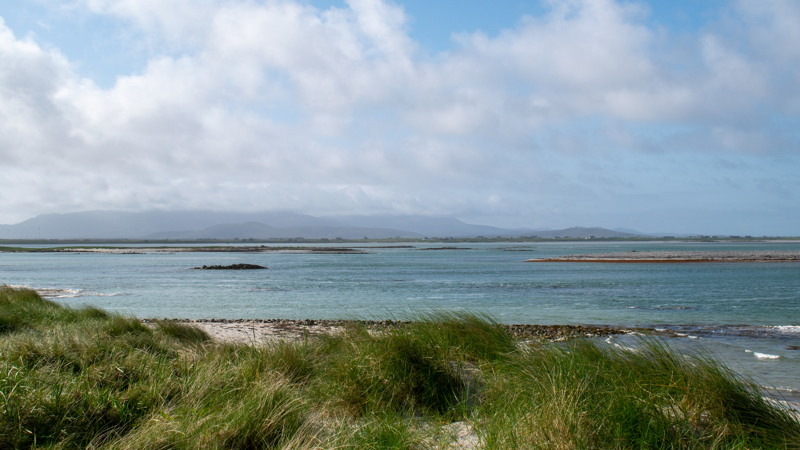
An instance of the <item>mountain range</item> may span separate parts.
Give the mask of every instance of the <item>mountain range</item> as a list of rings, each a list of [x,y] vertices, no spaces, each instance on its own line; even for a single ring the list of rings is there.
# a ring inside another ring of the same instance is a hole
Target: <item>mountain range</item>
[[[88,211],[64,214],[43,214],[14,225],[0,225],[0,239],[231,239],[235,238],[272,239],[305,238],[311,239],[328,238],[358,239],[366,237],[372,239],[395,238],[502,236],[507,237],[527,236],[552,237],[632,237],[643,233],[592,228],[573,227],[564,230],[508,229],[482,225],[467,224],[456,218],[415,215],[336,216],[318,217],[287,211],[248,213],[201,211],[151,211],[145,212]]]

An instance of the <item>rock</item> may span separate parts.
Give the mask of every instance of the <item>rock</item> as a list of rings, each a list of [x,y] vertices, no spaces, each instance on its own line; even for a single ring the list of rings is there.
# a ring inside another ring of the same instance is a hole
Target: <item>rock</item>
[[[239,263],[236,264],[228,265],[229,266],[216,265],[208,266],[204,265],[200,267],[195,267],[191,269],[204,270],[246,270],[269,269],[263,266],[253,264]]]

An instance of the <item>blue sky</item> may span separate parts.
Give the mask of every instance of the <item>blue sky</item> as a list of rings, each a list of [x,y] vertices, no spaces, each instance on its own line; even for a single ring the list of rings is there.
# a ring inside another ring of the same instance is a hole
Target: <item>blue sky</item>
[[[470,222],[509,227],[603,226],[678,233],[800,235],[800,46],[800,4],[791,0],[692,0],[656,1],[568,0],[488,2],[425,1],[64,0],[6,1],[0,4],[0,194],[0,223],[14,223],[38,214],[99,209],[134,210],[165,209],[263,210],[288,209],[311,214],[423,214],[455,216]]]
[[[113,16],[92,14],[70,2],[7,0],[0,7],[0,16],[18,36],[32,36],[37,42],[55,47],[77,65],[77,70],[81,75],[89,77],[102,86],[111,87],[118,76],[134,72],[146,64],[148,58],[157,52],[141,43],[140,31],[130,27],[129,20]],[[480,32],[494,37],[504,30],[514,29],[525,17],[540,17],[550,10],[548,2],[536,0],[499,2],[443,0],[435,1],[415,0],[395,3],[402,7],[407,17],[406,29],[410,37],[420,45],[422,51],[432,55],[453,49],[453,35]],[[662,0],[637,3],[643,9],[644,21],[653,27],[664,27],[676,33],[696,33],[705,27],[718,21],[728,2],[717,0]],[[331,8],[347,9],[347,2],[340,0],[301,1],[300,3],[324,10]]]

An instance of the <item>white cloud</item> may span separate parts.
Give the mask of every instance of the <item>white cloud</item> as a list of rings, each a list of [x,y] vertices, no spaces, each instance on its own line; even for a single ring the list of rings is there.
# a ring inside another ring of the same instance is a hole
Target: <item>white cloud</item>
[[[0,150],[3,161],[7,164],[24,161],[25,156],[36,150],[49,147],[56,142],[51,137],[65,138],[66,126],[63,120],[63,107],[58,100],[65,83],[69,82],[70,74],[67,62],[59,53],[44,51],[29,40],[18,40],[0,18],[0,99]]]
[[[671,41],[668,33],[646,26],[646,9],[612,0],[553,0],[547,16],[523,18],[516,27],[491,37],[479,32],[456,36],[452,50],[427,58],[409,36],[403,7],[384,0],[351,0],[347,7],[322,10],[292,1],[184,1],[80,0],[69,5],[116,18],[152,47],[153,57],[138,72],[121,75],[108,90],[76,75],[66,57],[42,44],[17,37],[0,22],[0,155],[6,176],[0,183],[4,222],[16,220],[41,212],[101,208],[301,209],[311,213],[390,211],[512,215],[583,203],[581,198],[623,195],[643,189],[668,189],[669,180],[646,179],[613,165],[584,166],[585,158],[646,159],[652,168],[665,156],[698,153],[755,155],[797,153],[797,132],[771,122],[764,112],[790,116],[800,109],[800,53],[790,44],[800,32],[800,10],[793,1],[736,1],[729,12],[745,27],[739,30],[722,20],[690,39]],[[688,177],[672,164],[665,165],[677,178]],[[608,176],[591,176],[599,168],[613,172]]]

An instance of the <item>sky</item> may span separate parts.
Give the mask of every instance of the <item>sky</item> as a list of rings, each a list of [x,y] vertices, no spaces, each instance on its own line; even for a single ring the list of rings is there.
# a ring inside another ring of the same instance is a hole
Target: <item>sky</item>
[[[511,0],[503,2],[439,0],[2,0],[0,12],[0,223],[11,224],[42,214],[97,210],[193,210],[242,211],[288,210],[315,215],[362,214],[417,214],[458,217],[466,222],[504,227],[561,228],[573,226],[625,227],[645,232],[800,236],[800,2],[793,0]]]

